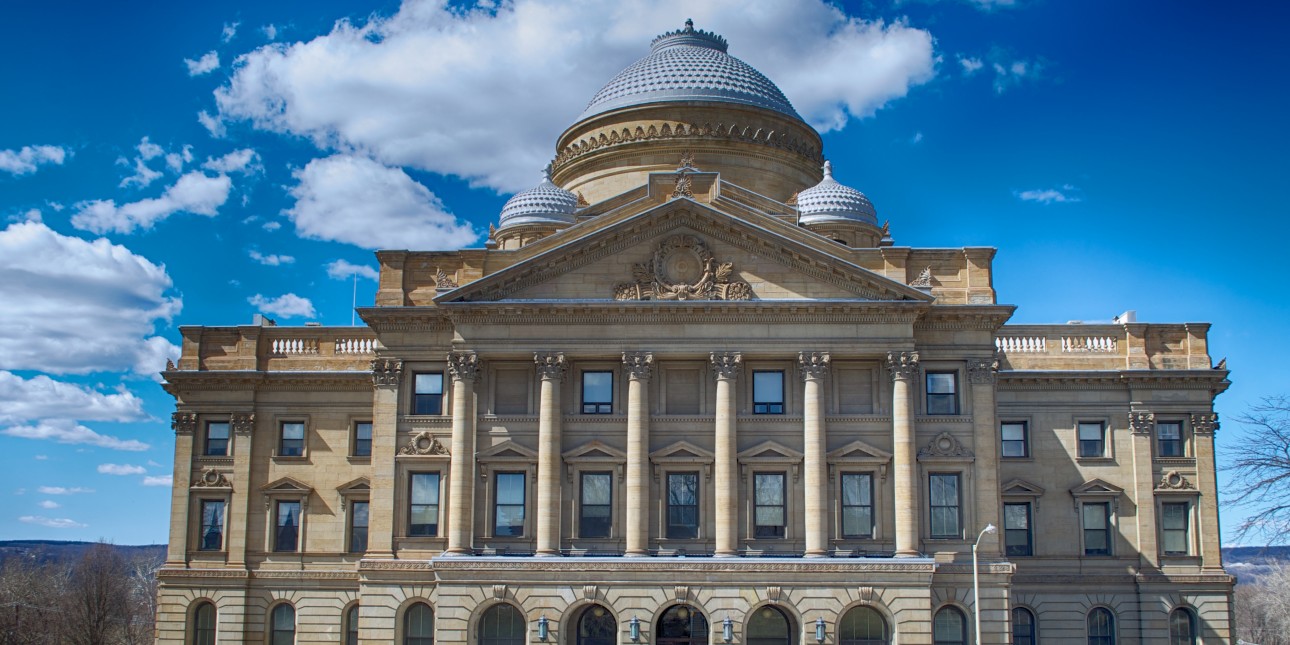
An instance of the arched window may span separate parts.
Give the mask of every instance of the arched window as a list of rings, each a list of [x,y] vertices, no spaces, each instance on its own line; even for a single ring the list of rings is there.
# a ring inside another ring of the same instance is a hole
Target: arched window
[[[425,603],[418,602],[410,606],[405,613],[404,620],[404,645],[433,645],[434,637],[434,617],[432,609]]]
[[[1196,645],[1197,622],[1195,614],[1187,608],[1179,607],[1171,612],[1169,621],[1170,635],[1170,645]]]
[[[890,635],[887,623],[881,614],[876,610],[870,607],[860,606],[849,610],[843,617],[838,629],[839,645],[888,645],[890,641]]]
[[[658,621],[656,645],[707,645],[708,639],[708,623],[704,615],[694,608],[687,605],[676,605],[667,610]]]
[[[749,645],[791,645],[793,632],[790,619],[785,615],[783,611],[775,607],[765,606],[755,611],[748,621],[745,642]]]
[[[216,618],[217,614],[215,606],[209,602],[201,602],[194,611],[193,618],[193,645],[216,645]]]
[[[1109,609],[1098,607],[1089,612],[1087,617],[1088,639],[1088,645],[1115,645],[1115,632],[1114,617]]]
[[[1020,607],[1012,609],[1012,629],[1013,645],[1035,645],[1036,641],[1036,636],[1035,617],[1028,609]]]
[[[958,608],[951,606],[945,606],[936,613],[933,623],[933,637],[935,645],[967,645],[966,635],[967,629],[965,615]]]
[[[283,603],[276,606],[271,612],[271,645],[295,645],[295,611],[291,605]]]
[[[599,605],[593,605],[583,610],[577,622],[577,645],[614,645],[618,642],[617,633],[617,622],[614,616],[605,608]]]
[[[359,604],[354,604],[346,611],[345,624],[345,641],[346,645],[358,645],[359,617]]]
[[[498,604],[486,610],[480,619],[479,628],[479,645],[525,645],[526,622],[524,615],[515,607],[509,604]]]

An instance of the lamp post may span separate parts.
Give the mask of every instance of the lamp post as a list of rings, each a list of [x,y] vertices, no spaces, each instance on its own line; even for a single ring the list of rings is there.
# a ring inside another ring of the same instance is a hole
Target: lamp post
[[[973,563],[974,610],[976,641],[977,645],[981,645],[981,617],[978,571],[978,548],[983,536],[987,534],[993,534],[997,533],[996,527],[992,524],[987,524],[987,526],[981,531],[972,547]]]

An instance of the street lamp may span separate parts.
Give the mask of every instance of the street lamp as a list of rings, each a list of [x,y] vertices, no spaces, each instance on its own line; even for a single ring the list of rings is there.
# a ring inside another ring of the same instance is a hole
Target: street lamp
[[[980,604],[978,573],[978,548],[983,536],[987,534],[993,534],[997,533],[997,528],[992,524],[987,524],[987,526],[981,531],[972,547],[973,563],[974,610],[976,641],[977,645],[982,643],[981,637]]]

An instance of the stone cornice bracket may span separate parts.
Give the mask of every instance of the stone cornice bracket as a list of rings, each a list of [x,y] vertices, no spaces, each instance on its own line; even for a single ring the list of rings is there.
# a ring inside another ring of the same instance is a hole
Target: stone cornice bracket
[[[652,353],[646,352],[637,352],[633,353],[623,353],[622,358],[624,369],[630,380],[647,381],[651,378],[654,361],[654,357]]]
[[[1193,431],[1196,435],[1212,436],[1219,428],[1218,415],[1215,413],[1197,413],[1191,415],[1191,423]]]
[[[999,365],[999,360],[994,357],[982,359],[970,359],[968,362],[968,369],[969,381],[974,384],[992,384],[996,382]]]
[[[798,358],[798,366],[803,380],[813,380],[825,378],[828,374],[830,369],[831,359],[830,354],[826,352],[800,352]]]
[[[254,427],[255,417],[254,413],[233,413],[230,417],[230,423],[235,434],[244,436],[252,433]]]
[[[473,352],[463,351],[454,351],[448,353],[446,357],[449,372],[454,381],[476,381],[479,374],[479,356]]]
[[[374,386],[383,387],[398,387],[400,383],[402,372],[402,361],[398,359],[388,358],[376,358],[371,361],[372,378]]]
[[[893,352],[888,352],[887,361],[887,367],[893,380],[911,380],[918,373],[919,365],[919,356],[918,352]]]
[[[537,374],[541,380],[552,380],[563,382],[566,374],[567,363],[564,354],[559,352],[552,352],[550,353],[535,353],[534,356]]]
[[[197,414],[189,412],[176,412],[172,414],[172,428],[176,435],[194,435],[197,425]]]
[[[1148,436],[1152,434],[1155,423],[1154,413],[1147,411],[1131,411],[1129,414],[1129,422],[1132,434]]]
[[[715,352],[710,354],[710,366],[713,374],[718,380],[727,379],[733,379],[737,377],[742,367],[742,354],[737,352]]]

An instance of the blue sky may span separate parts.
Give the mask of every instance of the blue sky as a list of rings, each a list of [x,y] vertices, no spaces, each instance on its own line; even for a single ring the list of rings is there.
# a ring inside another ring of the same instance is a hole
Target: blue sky
[[[1145,322],[1212,322],[1211,354],[1229,359],[1234,387],[1219,398],[1220,448],[1236,449],[1244,431],[1234,417],[1262,396],[1287,392],[1287,300],[1277,285],[1290,218],[1282,193],[1290,167],[1286,76],[1290,55],[1280,43],[1287,10],[1266,2],[1223,7],[1201,2],[914,1],[825,5],[815,0],[612,3],[528,0],[498,7],[426,2],[10,3],[0,24],[0,85],[9,87],[0,115],[0,538],[108,539],[127,544],[165,542],[173,445],[168,419],[173,403],[153,377],[175,350],[182,324],[246,324],[261,310],[285,324],[349,325],[354,275],[360,306],[374,298],[374,248],[478,246],[509,194],[536,183],[559,133],[612,74],[647,52],[648,41],[688,18],[729,38],[731,53],[767,73],[823,135],[837,179],[867,192],[901,246],[996,246],[995,279],[1000,302],[1019,305],[1013,323],[1104,321],[1130,308]],[[1227,508],[1223,524],[1233,526],[1241,515]]]

